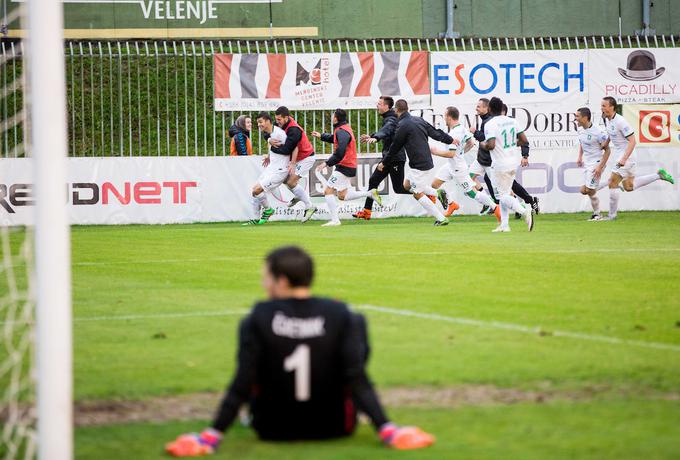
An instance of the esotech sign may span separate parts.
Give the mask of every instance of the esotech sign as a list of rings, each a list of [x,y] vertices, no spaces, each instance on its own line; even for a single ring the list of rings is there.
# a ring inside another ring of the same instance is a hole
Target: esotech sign
[[[474,104],[479,98],[496,96],[502,98],[508,105],[525,103],[530,100],[532,104],[548,102],[583,104],[587,101],[588,91],[588,64],[587,53],[575,51],[511,51],[507,52],[431,52],[431,90],[433,107],[443,107],[453,104]]]

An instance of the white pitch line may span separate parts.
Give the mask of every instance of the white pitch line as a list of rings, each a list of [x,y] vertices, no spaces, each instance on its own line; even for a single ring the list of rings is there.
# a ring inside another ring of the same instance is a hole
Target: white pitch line
[[[388,314],[396,316],[417,318],[463,325],[513,331],[537,336],[543,328],[497,321],[490,321],[428,313],[424,313],[411,310],[377,306],[368,304],[354,304],[353,307],[359,310],[364,310]],[[73,322],[88,322],[134,320],[202,317],[241,316],[247,314],[250,310],[229,310],[225,311],[174,313],[166,313],[135,315],[75,317]],[[546,330],[550,336],[561,337],[579,340],[640,347],[680,352],[680,345],[624,339],[615,337],[575,332],[555,330]],[[0,321],[0,325],[9,323]]]
[[[527,334],[537,335],[543,329],[539,327],[532,327],[518,324],[495,321],[489,321],[458,317],[447,316],[438,314],[424,313],[408,310],[362,304],[352,305],[358,309],[379,312],[399,316],[420,318],[443,322],[488,328],[516,331]],[[583,333],[555,330],[545,330],[549,335],[574,339],[614,344],[629,345],[647,348],[676,351],[680,351],[680,345],[624,339],[614,337]]]
[[[156,259],[115,261],[81,262],[73,262],[72,266],[95,266],[124,265],[169,264],[193,262],[197,263],[206,262],[222,262],[244,260],[264,260],[265,255],[257,256],[247,256],[232,256],[197,258],[169,259]],[[524,254],[531,253],[564,254],[616,253],[668,252],[675,252],[680,251],[680,248],[631,248],[615,249],[598,248],[594,249],[552,250],[533,250],[511,251],[503,251],[502,254]],[[395,252],[386,253],[384,252],[366,252],[356,253],[351,251],[343,253],[324,253],[314,254],[314,257],[350,257],[354,258],[359,257],[384,257],[419,256],[449,256],[461,255],[461,253],[456,251],[417,251]]]

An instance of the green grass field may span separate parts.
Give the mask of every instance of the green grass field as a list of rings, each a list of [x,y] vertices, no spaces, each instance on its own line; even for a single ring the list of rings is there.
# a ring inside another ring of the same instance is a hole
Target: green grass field
[[[396,219],[348,223],[338,228],[321,228],[318,223],[276,223],[254,228],[231,224],[159,226],[77,227],[72,229],[75,356],[75,395],[80,404],[105,405],[117,401],[173,401],[175,396],[222,391],[233,372],[237,324],[244,311],[263,295],[259,285],[262,257],[280,244],[297,243],[313,253],[317,266],[315,293],[346,300],[369,317],[373,351],[369,372],[386,401],[388,412],[397,423],[416,424],[438,436],[436,445],[422,452],[391,452],[380,445],[367,424],[353,438],[327,443],[272,444],[258,441],[252,432],[238,425],[226,437],[216,458],[261,459],[324,459],[429,458],[434,459],[677,458],[680,447],[680,232],[680,213],[622,213],[617,222],[586,222],[586,214],[538,216],[535,232],[530,235],[520,221],[512,222],[513,234],[491,234],[495,221],[474,216],[458,217],[449,227],[433,228],[429,219]],[[127,419],[76,428],[76,450],[78,459],[163,459],[162,445],[181,432],[200,430],[209,419],[190,415],[174,421],[161,405],[139,423]]]

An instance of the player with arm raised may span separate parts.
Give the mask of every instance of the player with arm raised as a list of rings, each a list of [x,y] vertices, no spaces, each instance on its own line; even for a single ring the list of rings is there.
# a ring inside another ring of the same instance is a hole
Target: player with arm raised
[[[252,204],[255,215],[255,219],[248,221],[243,225],[261,225],[266,223],[275,211],[269,204],[266,194],[275,189],[285,182],[288,175],[288,168],[290,161],[290,156],[273,152],[271,147],[268,154],[264,159],[262,163],[265,168],[252,189]],[[273,139],[283,144],[286,140],[286,134],[282,129],[274,125],[271,116],[266,112],[260,112],[257,117],[257,126],[260,131],[267,140]],[[294,153],[298,150],[295,148]]]
[[[585,107],[581,107],[575,113],[575,120],[580,128],[578,133],[579,137],[579,146],[578,151],[577,166],[581,167],[585,166],[584,177],[584,184],[580,190],[581,194],[589,197],[591,202],[593,213],[589,221],[597,221],[602,220],[600,213],[600,203],[599,199],[596,195],[599,190],[607,186],[607,182],[600,182],[601,176],[605,168],[610,155],[609,142],[609,137],[603,129],[593,124],[591,120],[591,111]]]
[[[434,441],[434,437],[414,427],[399,427],[390,422],[365,371],[368,343],[363,318],[351,312],[345,303],[312,296],[313,262],[307,253],[296,247],[282,247],[268,254],[263,272],[263,285],[270,300],[257,303],[240,324],[237,369],[210,427],[199,434],[187,434],[166,445],[166,451],[174,456],[183,457],[211,454],[217,450],[224,433],[235,420],[242,404],[249,403],[252,415],[252,426],[262,440],[280,441],[329,439],[351,435],[356,427],[357,407],[369,417],[380,438],[386,445],[399,449],[412,449],[430,446]]]
[[[471,179],[468,166],[462,155],[474,146],[474,141],[471,134],[459,121],[460,114],[458,109],[454,107],[448,107],[443,116],[453,141],[447,150],[441,150],[432,145],[430,149],[432,154],[448,159],[447,163],[438,170],[436,177],[432,183],[434,189],[441,189],[443,194],[447,194],[442,187],[446,182],[453,181],[462,189],[465,195],[494,210],[498,220],[500,220],[500,209],[494,202],[488,194],[475,188],[475,182]],[[445,216],[449,217],[455,209],[450,206]]]
[[[377,109],[382,118],[382,125],[379,130],[369,135],[365,134],[361,135],[360,141],[370,145],[371,144],[382,141],[382,153],[383,158],[389,150],[392,140],[396,131],[398,120],[397,116],[393,109],[394,101],[392,97],[386,96],[381,96],[378,101],[377,105]],[[406,154],[404,150],[399,152],[397,161],[393,163],[391,168],[380,170],[376,168],[373,172],[369,179],[368,189],[377,188],[389,175],[395,193],[400,194],[409,194],[411,193],[403,188],[404,176],[404,168],[406,161]],[[353,214],[353,217],[359,219],[370,220],[374,200],[370,197],[366,198],[364,209]]]
[[[618,106],[616,100],[612,97],[606,96],[601,103],[601,109],[607,133],[611,140],[611,146],[616,162],[609,181],[610,205],[608,220],[615,220],[617,216],[619,197],[619,185],[622,184],[624,190],[630,192],[658,180],[662,180],[674,184],[674,178],[663,169],[659,169],[657,173],[635,178],[637,157],[635,151],[636,142],[633,130],[625,118],[616,112]]]
[[[439,195],[446,209],[444,197],[441,190],[436,190],[431,187],[428,176],[434,165],[428,142],[428,137],[447,144],[453,143],[453,138],[441,130],[436,129],[430,124],[421,118],[411,116],[408,110],[408,105],[405,100],[401,99],[395,102],[395,111],[399,118],[397,129],[392,143],[388,152],[378,166],[380,170],[391,167],[393,162],[398,161],[398,154],[402,148],[406,150],[411,170],[407,173],[404,183],[404,188],[411,191],[414,197],[428,214],[436,218],[434,226],[443,226],[448,225],[449,221],[427,195]]]
[[[516,146],[528,143],[526,136],[518,127],[515,119],[501,115],[503,103],[501,99],[494,97],[489,101],[489,108],[493,118],[486,123],[484,130],[485,140],[479,146],[491,153],[493,167],[494,183],[497,188],[501,211],[501,224],[492,232],[509,232],[509,212],[513,211],[522,214],[526,221],[529,231],[533,231],[534,221],[531,206],[524,207],[516,197],[511,195],[512,184],[516,174],[516,170],[520,163]]]
[[[317,167],[317,172],[321,172],[323,168],[336,167],[328,181],[324,192],[330,215],[330,220],[322,226],[337,226],[341,224],[338,214],[338,204],[336,196],[342,200],[351,200],[370,197],[381,205],[382,199],[375,188],[364,192],[354,190],[350,182],[352,177],[356,177],[357,159],[357,146],[353,131],[347,121],[347,113],[341,109],[336,109],[333,116],[333,124],[334,130],[333,134],[312,132],[312,136],[320,139],[325,142],[334,144],[334,153],[328,160]]]

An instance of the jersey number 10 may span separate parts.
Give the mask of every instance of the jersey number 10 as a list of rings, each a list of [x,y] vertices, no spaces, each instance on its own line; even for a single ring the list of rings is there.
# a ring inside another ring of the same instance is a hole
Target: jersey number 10
[[[310,397],[311,376],[310,371],[311,364],[310,359],[310,347],[305,344],[300,344],[295,349],[292,354],[287,357],[284,361],[284,370],[288,372],[295,371],[295,397],[297,401],[308,401]]]

